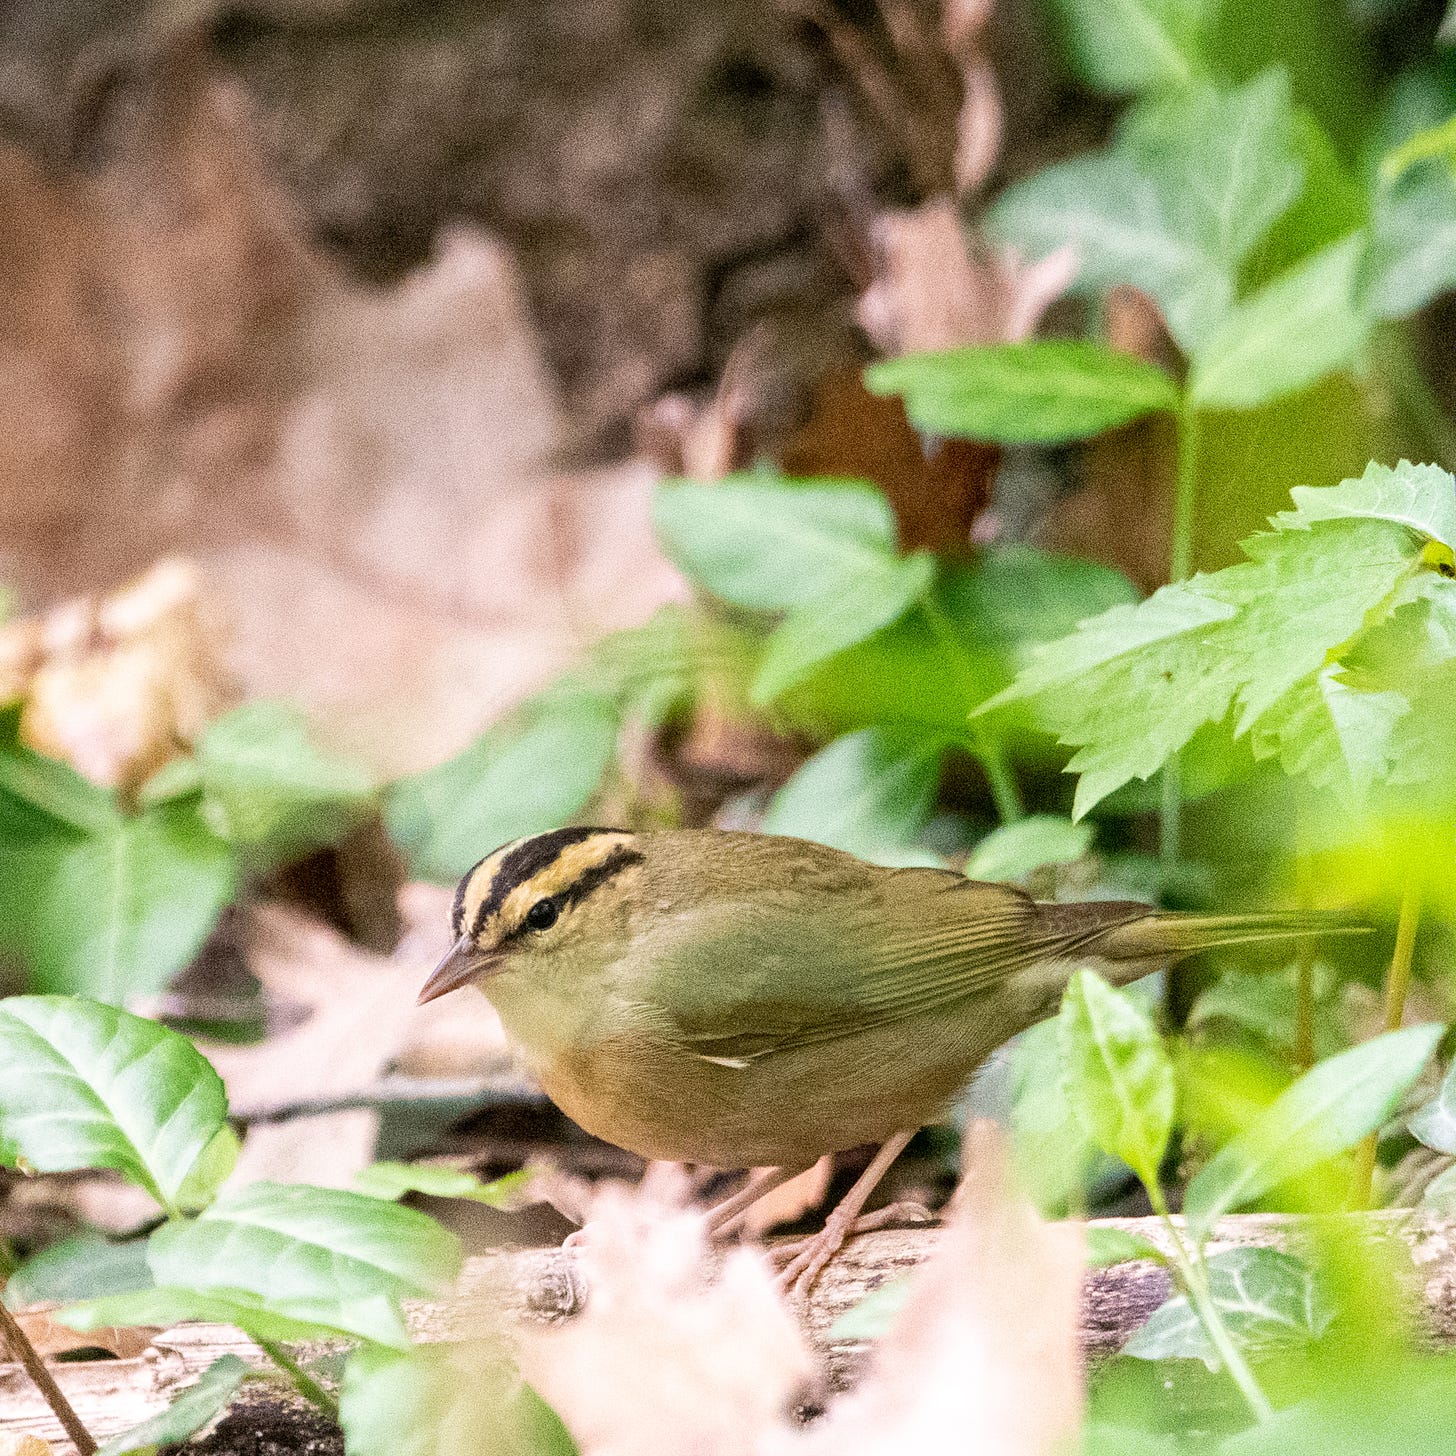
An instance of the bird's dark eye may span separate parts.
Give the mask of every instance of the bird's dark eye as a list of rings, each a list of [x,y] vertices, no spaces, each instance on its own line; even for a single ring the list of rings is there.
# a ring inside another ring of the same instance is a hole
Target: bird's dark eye
[[[548,897],[535,902],[527,913],[525,919],[525,923],[531,930],[542,931],[548,929],[555,924],[559,917],[560,907],[555,899]]]

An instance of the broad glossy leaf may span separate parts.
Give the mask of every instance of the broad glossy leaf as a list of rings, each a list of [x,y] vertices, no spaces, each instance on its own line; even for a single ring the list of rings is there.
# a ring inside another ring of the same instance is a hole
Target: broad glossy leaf
[[[1090,825],[1078,824],[1057,815],[1034,815],[998,827],[978,842],[965,868],[967,878],[982,880],[1015,880],[1042,866],[1069,863],[1084,857],[1092,845],[1093,831]]]
[[[779,611],[825,600],[847,582],[873,573],[896,555],[896,528],[893,512],[883,494],[862,482],[822,480],[793,481],[771,476],[739,475],[712,485],[682,483],[660,486],[654,501],[654,523],[665,552],[697,585],[714,595],[745,608]]]
[[[1133,1000],[1086,969],[1073,975],[1063,999],[1059,1030],[1068,1100],[1098,1147],[1128,1164],[1148,1188],[1157,1187],[1158,1171],[1170,1134],[1177,1096],[1173,1065],[1149,1016]]]
[[[177,1193],[178,1206],[187,1211],[195,1211],[210,1204],[220,1188],[233,1172],[241,1152],[241,1141],[230,1125],[224,1124],[200,1154]]]
[[[313,740],[304,717],[294,706],[278,701],[256,701],[234,710],[208,727],[197,746],[196,756],[203,792],[203,815],[218,835],[249,850],[250,857],[268,864],[281,863],[319,845],[331,843],[358,821],[374,802],[375,784],[369,772],[351,760],[324,753]]]
[[[1100,1163],[1114,1169],[1121,1180],[1126,1172],[1098,1149],[1068,1098],[1063,1072],[1058,1019],[1037,1023],[1015,1038],[1010,1047],[1010,1123],[1018,1183],[1046,1217],[1061,1217],[1088,1204],[1087,1192],[1097,1179]]]
[[[10,1278],[5,1287],[5,1301],[12,1310],[43,1302],[57,1303],[149,1288],[153,1282],[146,1256],[146,1242],[143,1238],[115,1243],[92,1230],[54,1243],[25,1261]]]
[[[135,816],[118,817],[104,830],[87,834],[63,829],[20,843],[0,842],[0,942],[20,957],[30,971],[31,985],[39,991],[80,993],[118,1004],[129,996],[157,992],[194,955],[235,893],[237,870],[232,850],[202,824],[192,803],[162,804]]]
[[[69,1328],[84,1331],[118,1327],[155,1325],[163,1328],[183,1322],[200,1321],[234,1325],[255,1339],[280,1342],[318,1341],[348,1335],[403,1349],[408,1343],[407,1331],[396,1304],[382,1296],[352,1302],[347,1308],[348,1324],[301,1319],[278,1311],[257,1295],[241,1290],[204,1290],[175,1286],[154,1286],[146,1289],[103,1296],[70,1304],[57,1311],[56,1318]]]
[[[410,1164],[386,1161],[371,1164],[354,1176],[355,1190],[371,1197],[394,1200],[412,1192],[438,1197],[466,1199],[497,1208],[510,1208],[532,1175],[529,1169],[522,1169],[487,1183],[467,1171],[426,1164]]]
[[[346,1366],[340,1400],[340,1417],[349,1456],[575,1456],[576,1447],[558,1416],[503,1362],[499,1347],[466,1343],[415,1346],[404,1352],[367,1347],[353,1355]]]
[[[935,559],[926,552],[903,558],[886,558],[845,578],[828,597],[795,608],[769,639],[752,687],[753,701],[766,704],[808,676],[819,664],[864,640],[901,618],[929,588],[936,574]]]
[[[1086,1264],[1092,1268],[1110,1267],[1117,1264],[1145,1260],[1165,1263],[1166,1258],[1161,1249],[1143,1236],[1115,1226],[1092,1223],[1085,1226],[1086,1252]]]
[[[913,844],[930,817],[938,782],[942,741],[886,728],[873,728],[839,738],[808,760],[774,796],[762,821],[762,832],[814,840],[884,864],[939,864],[937,857]]]
[[[1443,1154],[1456,1155],[1456,1062],[1452,1063],[1443,1080],[1437,1096],[1418,1110],[1411,1118],[1409,1126],[1412,1134],[1426,1146]]]
[[[47,1172],[86,1168],[112,1168],[168,1206],[174,1204],[180,1188],[223,1124],[227,1103],[221,1079],[184,1036],[108,1005],[62,997],[23,997],[0,1001],[0,1136],[37,1170]]]
[[[1273,1187],[1350,1148],[1389,1119],[1416,1080],[1445,1029],[1433,1023],[1381,1035],[1317,1065],[1281,1094],[1254,1123],[1228,1143],[1191,1181],[1185,1193],[1184,1212],[1193,1228],[1206,1231],[1222,1214],[1256,1200]]]
[[[1205,68],[1201,50],[1202,34],[1213,8],[1204,0],[1053,0],[1053,9],[1059,21],[1060,37],[1075,71],[1093,87],[1116,94],[1187,85]]]
[[[1231,1335],[1241,1347],[1263,1347],[1318,1339],[1330,1325],[1335,1311],[1306,1265],[1291,1255],[1265,1247],[1241,1247],[1214,1254],[1206,1260],[1210,1296]],[[1205,1328],[1188,1298],[1178,1293],[1165,1302],[1124,1346],[1122,1354],[1142,1359],[1200,1359],[1211,1369],[1219,1368],[1220,1360]]]
[[[1180,393],[1170,375],[1157,367],[1099,344],[1071,339],[1003,344],[911,355],[874,365],[865,372],[866,386],[875,393],[903,395],[908,416],[917,427],[942,435],[1008,443],[1056,443],[1089,437],[1152,412],[1177,410]]]
[[[223,1355],[212,1363],[195,1382],[183,1389],[163,1411],[105,1442],[96,1456],[119,1456],[183,1442],[202,1430],[221,1414],[249,1372],[247,1364],[235,1355]]]
[[[490,729],[460,754],[423,773],[395,782],[386,793],[385,822],[393,839],[405,853],[412,874],[441,883],[452,883],[484,856],[511,839],[563,826],[577,815],[596,791],[615,749],[621,720],[614,698],[566,686],[542,696],[521,713],[515,722]]]
[[[1368,339],[1373,321],[1355,302],[1355,281],[1364,239],[1359,234],[1329,247],[1303,261],[1233,308],[1223,325],[1196,349],[1188,387],[1193,401],[1202,408],[1245,409],[1263,404],[1311,385],[1324,376],[1353,365]]]
[[[19,743],[0,740],[0,793],[7,794],[63,825],[82,833],[104,833],[113,831],[120,817],[113,795],[91,783],[65,764],[30,750]]]
[[[460,1257],[458,1240],[425,1214],[379,1199],[341,1190],[256,1183],[219,1199],[191,1222],[163,1226],[152,1237],[148,1258],[158,1284],[229,1296],[240,1291],[256,1298],[277,1314],[391,1344],[402,1342],[397,1300],[439,1293],[456,1275]]]

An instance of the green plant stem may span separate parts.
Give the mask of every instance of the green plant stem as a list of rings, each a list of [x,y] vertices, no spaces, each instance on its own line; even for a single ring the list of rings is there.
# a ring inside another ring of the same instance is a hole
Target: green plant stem
[[[1416,874],[1409,870],[1406,886],[1402,896],[1394,950],[1386,978],[1383,1028],[1387,1033],[1401,1027],[1411,978],[1414,945],[1421,912],[1422,886]],[[1369,1206],[1379,1132],[1372,1132],[1358,1146],[1352,1186],[1352,1205],[1361,1209]]]
[[[98,1446],[18,1322],[0,1298],[0,1333],[11,1354],[23,1367],[75,1447],[80,1456],[94,1456]]]
[[[1274,1415],[1273,1408],[1235,1342],[1212,1299],[1200,1254],[1189,1249],[1178,1226],[1170,1215],[1160,1189],[1151,1186],[1148,1190],[1155,1209],[1169,1235],[1175,1272],[1223,1364],[1257,1420],[1266,1421]]]
[[[1025,812],[1018,788],[1000,742],[985,724],[978,720],[971,722],[968,746],[981,763],[986,775],[998,816],[1004,824],[1023,818]],[[933,586],[921,599],[921,607],[931,630],[952,662],[960,685],[963,700],[968,716],[974,704],[974,669],[958,637],[953,624],[935,599]]]
[[[287,1375],[301,1395],[331,1420],[338,1421],[339,1407],[337,1400],[295,1360],[282,1343],[254,1337],[255,1341],[279,1369]]]

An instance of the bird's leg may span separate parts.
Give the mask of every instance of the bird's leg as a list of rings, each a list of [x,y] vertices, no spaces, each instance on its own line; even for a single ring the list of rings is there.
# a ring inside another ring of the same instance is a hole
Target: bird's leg
[[[710,1237],[719,1237],[729,1232],[744,1216],[753,1204],[770,1192],[797,1176],[802,1169],[780,1167],[759,1170],[751,1176],[745,1187],[713,1207],[707,1212],[707,1229]]]
[[[882,1145],[864,1171],[828,1217],[822,1230],[806,1242],[779,1274],[779,1283],[800,1298],[806,1297],[819,1275],[853,1230],[866,1202],[895,1160],[914,1136],[914,1129],[894,1135]]]

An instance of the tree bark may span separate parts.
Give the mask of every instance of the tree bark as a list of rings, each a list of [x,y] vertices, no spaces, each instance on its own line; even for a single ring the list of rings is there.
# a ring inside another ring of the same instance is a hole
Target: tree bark
[[[223,1353],[234,1353],[263,1368],[268,1363],[261,1351],[231,1326],[197,1323],[157,1332],[148,1353],[138,1358],[54,1366],[56,1378],[94,1435],[103,1439],[157,1411]],[[541,1248],[469,1259],[455,1294],[449,1300],[412,1305],[409,1320],[417,1337],[428,1342],[464,1337],[486,1317],[544,1326],[569,1319],[583,1307],[590,1294],[571,1251]],[[863,1342],[835,1339],[829,1332],[839,1316],[889,1279],[912,1271],[932,1254],[941,1233],[935,1226],[880,1231],[853,1239],[825,1272],[803,1314],[807,1334],[823,1356],[832,1386],[851,1385],[868,1349]],[[1347,1216],[1353,1227],[1391,1255],[1404,1280],[1421,1333],[1432,1346],[1456,1345],[1456,1221],[1410,1211]],[[1088,1362],[1094,1365],[1114,1353],[1169,1294],[1168,1276],[1160,1266],[1146,1261],[1087,1271],[1080,1336]],[[33,1433],[54,1442],[58,1451],[69,1450],[61,1431],[18,1365],[0,1366],[0,1433]],[[1239,1215],[1221,1220],[1209,1245],[1211,1253],[1244,1244],[1297,1250],[1310,1233],[1310,1220],[1292,1215]],[[1167,1236],[1156,1218],[1101,1220],[1098,1224],[1138,1234],[1165,1248]],[[277,1421],[313,1422],[281,1394],[275,1401]]]

